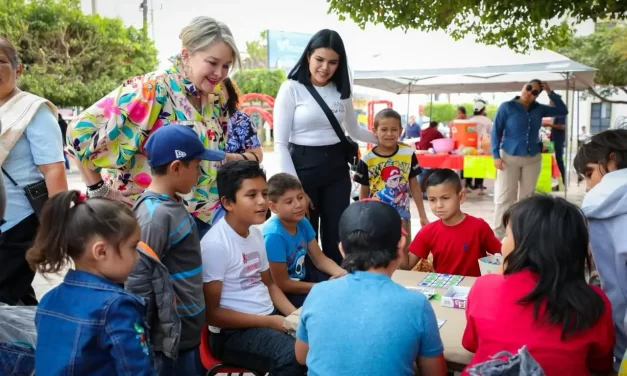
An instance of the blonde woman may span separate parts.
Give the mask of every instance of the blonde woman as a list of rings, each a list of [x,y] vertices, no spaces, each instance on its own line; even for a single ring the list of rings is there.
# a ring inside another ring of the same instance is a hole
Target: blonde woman
[[[147,163],[148,158],[143,147],[150,134],[159,127],[174,124],[186,125],[194,129],[205,146],[210,149],[224,150],[228,115],[223,109],[224,102],[219,85],[227,76],[231,67],[239,63],[239,53],[230,30],[225,24],[208,17],[196,17],[180,32],[182,45],[181,52],[169,60],[171,64],[168,68],[130,79],[83,113],[67,129],[67,143],[69,153],[78,159],[83,180],[87,186],[89,197],[109,197],[132,205],[137,194],[141,193],[151,182],[151,170]],[[202,161],[201,166],[201,176],[191,194],[183,198],[183,202],[194,217],[201,237],[210,229],[213,213],[219,202],[216,185],[216,174],[221,162]],[[231,154],[224,159],[243,159],[243,155]]]

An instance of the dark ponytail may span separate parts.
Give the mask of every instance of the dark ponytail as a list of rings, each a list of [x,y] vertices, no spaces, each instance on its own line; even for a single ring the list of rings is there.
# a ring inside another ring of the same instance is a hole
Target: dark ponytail
[[[33,270],[42,273],[56,273],[60,271],[73,259],[81,257],[88,243],[96,236],[100,236],[113,246],[119,250],[121,244],[133,234],[138,225],[133,213],[129,206],[120,202],[102,198],[83,199],[78,191],[73,190],[59,193],[51,197],[45,205],[42,213],[40,227],[36,236],[34,246],[26,253],[26,259]]]
[[[603,314],[605,307],[602,297],[586,283],[585,272],[590,263],[588,250],[589,238],[586,220],[580,209],[562,198],[546,195],[537,195],[520,201],[510,208],[503,217],[504,226],[511,225],[515,248],[505,259],[504,275],[526,270],[535,273],[538,277],[536,284],[528,294],[518,301],[522,304],[529,304],[533,306],[535,319],[542,323],[562,326],[562,339],[594,326]]]

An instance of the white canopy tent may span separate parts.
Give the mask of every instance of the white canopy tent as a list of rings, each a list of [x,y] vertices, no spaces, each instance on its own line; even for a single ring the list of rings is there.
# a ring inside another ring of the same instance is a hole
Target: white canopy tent
[[[451,56],[441,59],[438,55],[447,49],[438,48],[437,60],[446,62],[443,67],[433,67],[433,60],[417,59],[406,57],[389,59],[386,65],[380,55],[371,57],[369,61],[371,65],[387,66],[398,65],[399,60],[403,64],[411,64],[413,68],[358,70],[353,71],[354,84],[361,86],[398,94],[480,93],[505,92],[518,92],[533,78],[549,83],[553,90],[566,90],[565,102],[568,104],[574,91],[584,90],[593,85],[593,81],[596,69],[577,62],[552,51],[544,50],[522,55],[506,49],[478,45],[474,45],[471,51],[465,54],[453,46],[448,51]],[[570,109],[570,124],[572,121],[574,112]],[[571,134],[566,147],[574,140]],[[570,169],[567,170],[567,182],[570,175]],[[568,165],[568,152],[564,161]]]
[[[373,54],[363,50],[358,52],[355,60],[353,76],[354,85],[381,90],[397,94],[481,93],[504,92],[519,92],[524,84],[535,78],[548,82],[554,90],[583,90],[592,85],[596,69],[577,62],[550,50],[534,51],[528,54],[520,54],[506,48],[481,45],[468,40],[455,41],[447,37],[432,36],[427,35],[423,38],[418,38],[407,35],[392,43],[380,47],[380,52]],[[417,47],[398,48],[402,44]]]
[[[354,71],[354,85],[377,89],[398,94],[421,94],[513,92],[520,91],[523,85],[536,78],[549,83],[554,90],[583,90],[593,85],[593,80],[596,70],[592,68],[563,57],[563,60],[548,63],[518,64],[494,66],[429,69],[414,69],[383,71]]]

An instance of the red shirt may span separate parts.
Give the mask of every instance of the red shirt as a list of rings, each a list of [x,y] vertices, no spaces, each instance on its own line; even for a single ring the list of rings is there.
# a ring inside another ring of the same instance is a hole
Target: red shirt
[[[437,127],[429,127],[429,128],[422,130],[420,134],[419,146],[419,150],[428,150],[431,146],[431,142],[434,140],[444,138],[444,136],[438,131]]]
[[[453,226],[447,226],[440,220],[431,223],[423,227],[417,234],[407,250],[419,257],[426,259],[429,253],[433,253],[433,264],[435,272],[445,274],[452,274],[477,277],[480,273],[478,259],[486,256],[486,253],[501,253],[501,243],[495,236],[489,225],[482,219],[465,214],[465,218],[458,224]]]
[[[533,304],[523,305],[516,302],[534,289],[538,276],[530,271],[522,271],[506,276],[498,274],[486,275],[477,279],[469,294],[466,311],[467,324],[462,341],[463,347],[475,354],[469,366],[489,359],[502,350],[515,354],[524,344],[532,356],[541,366],[547,376],[589,376],[591,371],[603,372],[612,370],[613,363],[614,329],[610,302],[600,288],[592,287],[602,298],[605,304],[605,310],[599,321],[592,328],[575,334],[563,341],[561,339],[561,324],[554,325],[543,324],[533,319]]]

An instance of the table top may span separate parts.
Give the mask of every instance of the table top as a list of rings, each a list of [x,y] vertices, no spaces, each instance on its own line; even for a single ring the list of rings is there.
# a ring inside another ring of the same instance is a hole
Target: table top
[[[461,341],[466,324],[465,311],[461,309],[441,307],[441,302],[431,299],[431,304],[438,319],[447,321],[440,329],[440,334],[444,347],[444,356],[448,363],[453,365],[453,368],[462,368],[454,365],[464,366],[471,362],[473,355],[462,347]],[[395,282],[404,286],[417,286],[429,273],[397,270],[394,274],[392,278]],[[300,308],[285,319],[284,326],[287,330],[295,331],[298,326],[300,315]],[[464,277],[459,286],[471,287],[477,278],[471,277]],[[442,296],[447,290],[435,288],[436,292]]]

